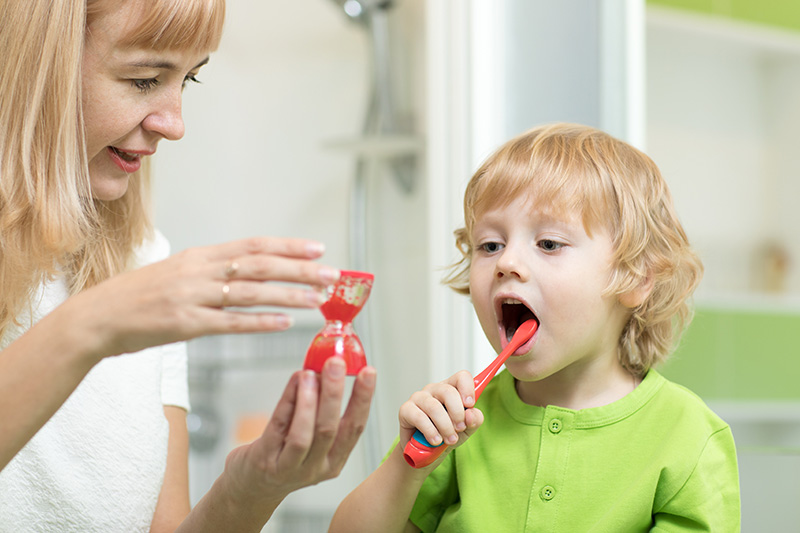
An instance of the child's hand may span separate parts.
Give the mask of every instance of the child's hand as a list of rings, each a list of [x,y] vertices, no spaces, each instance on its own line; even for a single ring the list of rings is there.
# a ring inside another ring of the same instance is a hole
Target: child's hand
[[[427,385],[424,389],[415,393],[401,406],[399,414],[400,428],[400,443],[402,447],[410,440],[416,429],[423,433],[428,442],[435,445],[443,442],[449,446],[457,446],[466,440],[483,422],[483,415],[480,410],[474,408],[475,394],[473,377],[466,371],[460,371],[444,381]]]

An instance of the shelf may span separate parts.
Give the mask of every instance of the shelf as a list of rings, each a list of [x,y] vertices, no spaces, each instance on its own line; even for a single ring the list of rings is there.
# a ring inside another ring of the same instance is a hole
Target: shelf
[[[792,314],[800,315],[800,294],[787,293],[783,294],[775,294],[755,292],[739,292],[727,292],[699,293],[694,297],[694,306],[698,309],[734,312],[746,312]]]
[[[776,27],[744,22],[732,19],[669,8],[653,6],[647,6],[647,26],[655,28],[690,33],[694,35],[732,44],[737,44],[765,52],[800,55],[800,33]]]

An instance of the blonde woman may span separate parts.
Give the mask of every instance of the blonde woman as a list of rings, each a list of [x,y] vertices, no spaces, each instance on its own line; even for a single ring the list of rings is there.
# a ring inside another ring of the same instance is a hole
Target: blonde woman
[[[291,326],[286,314],[230,310],[250,306],[309,307],[319,305],[319,287],[338,279],[338,271],[314,261],[324,252],[320,243],[296,239],[257,238],[191,250],[169,257],[167,243],[150,224],[146,162],[162,141],[182,138],[181,93],[194,80],[221,38],[225,0],[0,0],[0,211],[0,531],[259,531],[288,492],[337,475],[352,449],[367,418],[375,381],[374,369],[367,368],[357,377],[346,414],[339,417],[344,388],[344,365],[331,361],[320,376],[299,371],[291,378],[262,438],[229,454],[223,474],[191,512],[187,480],[186,373],[185,340],[208,334],[279,331]]]

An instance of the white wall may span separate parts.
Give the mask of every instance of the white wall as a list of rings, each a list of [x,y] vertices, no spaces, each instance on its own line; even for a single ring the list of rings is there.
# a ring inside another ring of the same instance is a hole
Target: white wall
[[[800,76],[800,38],[794,37],[791,43],[759,33],[753,38],[743,29],[698,28],[690,17],[687,24],[656,11],[647,32],[647,151],[660,167],[674,195],[678,212],[692,241],[706,263],[706,273],[699,295],[727,292],[754,292],[764,287],[764,245],[778,242],[793,258],[785,282],[786,293],[800,294],[800,271],[797,267],[800,245],[796,232],[800,219],[794,200],[799,192],[797,176],[800,171],[795,153],[799,137],[796,125],[800,119],[800,102],[795,95]]]
[[[328,244],[328,261],[339,266],[346,262],[347,195],[353,160],[322,148],[326,141],[343,136],[354,136],[359,130],[367,92],[366,34],[350,23],[326,0],[297,0],[292,2],[236,0],[228,3],[226,29],[221,46],[199,76],[202,86],[189,85],[185,91],[184,110],[187,132],[183,142],[161,147],[155,163],[156,220],[176,249],[260,234],[317,238]]]
[[[199,75],[202,85],[189,85],[184,94],[185,138],[179,143],[163,143],[154,162],[155,222],[173,244],[173,251],[255,235],[297,236],[318,239],[328,246],[324,261],[340,268],[349,268],[349,196],[357,161],[352,154],[325,147],[333,141],[359,137],[368,101],[369,44],[366,31],[350,22],[330,0],[230,0],[222,45]],[[372,165],[367,184],[368,220],[367,269],[376,274],[374,291],[362,314],[368,361],[378,368],[378,386],[370,421],[373,447],[383,454],[397,433],[397,408],[412,392],[428,382],[428,279],[433,268],[427,257],[425,163],[420,153],[416,192],[405,195],[378,162]],[[230,343],[207,338],[194,345],[196,352],[220,351],[219,356],[238,361],[236,368],[223,368],[213,391],[198,391],[204,403],[208,397],[223,419],[219,447],[208,455],[192,453],[192,498],[195,502],[221,468],[226,452],[233,444],[237,416],[255,411],[266,413],[273,407],[290,372],[302,366],[304,348],[298,348],[271,361],[260,340],[254,337]],[[400,0],[392,15],[398,101],[403,115],[419,134],[425,123],[423,99],[425,79],[424,0]],[[284,505],[331,511],[344,493],[374,468],[374,450],[366,457],[364,437],[342,477],[302,492]],[[310,338],[323,321],[318,311],[296,312],[300,335]]]

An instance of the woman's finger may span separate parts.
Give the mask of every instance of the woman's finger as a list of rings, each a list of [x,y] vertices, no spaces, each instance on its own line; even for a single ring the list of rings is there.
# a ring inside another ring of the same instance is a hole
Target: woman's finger
[[[252,446],[258,447],[260,456],[267,457],[269,462],[275,463],[288,433],[293,419],[296,403],[297,391],[299,384],[301,371],[297,371],[292,375],[284,390],[260,439],[253,442]]]
[[[302,465],[306,458],[312,445],[315,436],[314,432],[317,416],[319,392],[319,380],[317,375],[310,371],[300,371],[295,405],[290,425],[284,439],[283,448],[278,459],[278,468],[281,472],[295,469]]]
[[[342,468],[365,428],[370,411],[371,402],[374,394],[376,383],[376,370],[372,367],[365,367],[357,375],[346,410],[340,421],[336,439],[329,453],[329,461],[338,471]]]
[[[344,394],[346,367],[343,358],[333,357],[327,360],[323,366],[320,376],[320,386],[319,401],[313,443],[306,460],[311,465],[322,465],[327,462],[327,457],[339,429],[339,425],[342,399]]]
[[[316,259],[323,255],[325,249],[322,243],[306,239],[271,237],[251,237],[253,238],[242,239],[211,246],[205,248],[209,253],[209,259],[226,261],[239,256],[258,255],[274,255],[292,258],[307,259]]]
[[[338,270],[326,265],[320,264],[309,260],[283,257],[277,255],[259,254],[242,256],[232,256],[214,261],[211,274],[213,279],[229,280],[278,281],[300,283],[315,285],[325,285],[335,283],[339,278],[340,274]]]
[[[242,307],[271,306],[295,308],[316,308],[326,300],[321,289],[292,287],[284,285],[272,284],[261,282],[231,281],[222,282],[214,281],[207,286],[206,293],[206,304],[210,307]]]

